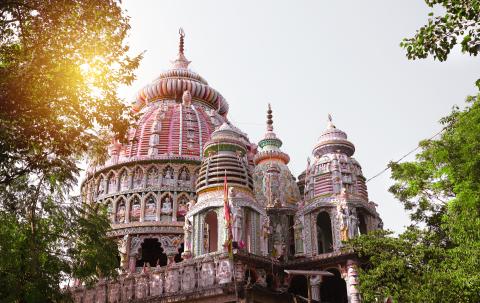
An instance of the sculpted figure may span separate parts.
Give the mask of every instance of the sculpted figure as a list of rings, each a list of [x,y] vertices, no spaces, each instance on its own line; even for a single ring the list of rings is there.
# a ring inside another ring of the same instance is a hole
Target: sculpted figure
[[[357,214],[355,208],[351,209],[349,217],[348,216],[349,222],[349,237],[351,238],[355,237],[358,233],[358,221]]]
[[[122,202],[118,208],[117,215],[117,222],[119,223],[123,223],[125,222],[125,218],[126,210],[125,206]]]
[[[338,205],[337,208],[337,214],[338,222],[340,223],[341,239],[343,241],[349,240],[348,239],[348,215],[347,215],[345,207],[341,205]]]
[[[162,208],[161,210],[162,214],[170,215],[171,214],[173,210],[172,208],[172,204],[171,200],[169,196],[166,196],[162,204]]]
[[[185,219],[184,228],[183,226],[184,233],[184,237],[185,251],[190,251],[191,249],[191,241],[192,229],[191,222],[187,219]]]

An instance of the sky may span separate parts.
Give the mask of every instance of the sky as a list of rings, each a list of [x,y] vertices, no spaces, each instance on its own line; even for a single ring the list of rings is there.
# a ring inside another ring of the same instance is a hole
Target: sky
[[[272,104],[275,131],[284,143],[282,150],[289,154],[291,159],[289,167],[296,177],[305,169],[307,160],[320,134],[326,127],[328,114],[332,114],[334,124],[346,133],[356,147],[355,157],[360,163],[367,179],[382,171],[390,161],[397,160],[417,146],[419,141],[430,137],[441,129],[438,120],[449,113],[453,105],[463,105],[466,96],[475,92],[474,82],[479,75],[480,62],[455,48],[447,62],[439,62],[432,59],[409,61],[399,44],[403,38],[410,37],[425,23],[430,10],[422,0],[334,1],[313,0],[309,1],[150,1],[126,0],[123,5],[131,19],[131,31],[127,41],[133,55],[145,51],[135,82],[130,87],[122,87],[119,92],[122,97],[131,101],[138,90],[169,68],[178,51],[178,30],[181,26],[185,32],[185,56],[192,61],[190,68],[201,75],[226,98],[230,106],[228,118],[250,136],[250,141],[258,142],[265,132],[266,109],[268,102]],[[409,224],[408,214],[387,190],[392,183],[389,171],[367,183],[370,200],[376,202],[385,227],[399,233]],[[415,159],[412,153],[405,161]]]

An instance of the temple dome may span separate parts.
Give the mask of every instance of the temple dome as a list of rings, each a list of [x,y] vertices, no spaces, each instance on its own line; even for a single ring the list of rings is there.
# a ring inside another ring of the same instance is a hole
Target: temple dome
[[[301,186],[305,185],[304,191],[306,199],[323,196],[342,194],[348,194],[368,202],[368,193],[361,167],[357,160],[352,157],[355,150],[354,146],[351,142],[347,140],[347,134],[336,128],[332,121],[330,114],[329,121],[326,130],[322,132],[318,141],[313,150],[313,161],[308,163],[304,176],[301,180]]]
[[[336,128],[332,121],[330,114],[329,116],[329,121],[326,130],[322,132],[314,148],[313,153],[315,156],[320,157],[324,154],[338,151],[347,155],[347,156],[351,156],[355,153],[355,148],[353,144],[347,139],[346,133],[341,130]]]
[[[225,122],[212,133],[210,141],[205,144],[204,153],[204,158],[199,173],[196,186],[197,194],[210,188],[217,188],[223,186],[225,175],[229,185],[241,188],[251,192],[253,191],[253,181],[247,157],[248,147],[250,144],[245,134],[229,122]]]
[[[134,111],[140,111],[146,104],[160,100],[179,100],[185,91],[189,91],[191,95],[192,100],[203,104],[215,110],[221,115],[226,116],[229,107],[227,102],[221,94],[213,88],[209,86],[207,81],[202,77],[188,68],[190,61],[187,60],[184,54],[183,40],[184,36],[182,31],[180,38],[180,44],[178,56],[172,63],[171,69],[161,73],[155,80],[138,91],[135,102],[133,106]]]

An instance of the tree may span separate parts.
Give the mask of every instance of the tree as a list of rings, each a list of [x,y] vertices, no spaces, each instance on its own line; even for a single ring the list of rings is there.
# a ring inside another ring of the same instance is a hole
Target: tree
[[[392,162],[389,166],[395,183],[389,190],[403,205],[410,214],[412,225],[396,238],[391,231],[379,231],[353,239],[347,246],[356,251],[366,262],[359,272],[360,288],[365,301],[377,301],[389,296],[396,302],[480,302],[480,275],[476,269],[480,267],[480,107],[480,95],[467,97],[467,106],[462,111],[456,105],[450,114],[439,121],[444,127],[439,139],[420,141],[421,152],[416,156],[416,161],[402,163]],[[464,1],[450,0],[426,0],[427,5],[431,7],[438,5],[443,7],[444,14],[439,17],[430,12],[428,24],[419,29],[413,38],[404,39],[400,46],[405,48],[409,59],[425,58],[431,55],[440,61],[446,61],[450,52],[459,43],[463,52],[476,56],[480,46],[479,26],[480,16],[480,2],[475,0]],[[480,89],[480,79],[475,83]]]
[[[89,151],[105,151],[105,141],[102,134],[112,135],[121,141],[132,119],[126,105],[116,94],[118,86],[131,83],[134,78],[133,70],[138,66],[141,56],[130,57],[124,41],[129,29],[128,18],[121,9],[119,1],[71,0],[46,1],[42,0],[0,1],[0,226],[0,302],[46,302],[57,301],[66,296],[59,284],[73,277],[83,278],[92,284],[99,276],[113,275],[116,261],[114,242],[106,237],[108,226],[107,214],[102,208],[79,204],[68,197],[77,180],[80,162]]]
[[[400,45],[407,51],[407,58],[414,59],[427,58],[430,54],[436,59],[440,61],[445,61],[453,48],[460,44],[462,52],[470,55],[477,56],[480,49],[480,1],[476,0],[424,0],[429,7],[442,6],[443,15],[437,16],[432,12],[429,15],[428,23],[417,31],[414,37],[404,39]],[[476,83],[477,86],[480,90],[480,78]]]
[[[393,237],[391,232],[382,231],[357,238],[349,244],[360,256],[365,258],[368,265],[360,271],[360,288],[367,302],[376,298],[390,296],[397,302],[480,302],[480,274],[475,269],[480,267],[480,106],[479,96],[468,98],[466,109],[461,110],[455,106],[451,114],[441,120],[444,130],[439,139],[422,141],[420,145],[422,150],[416,157],[416,161],[403,163],[391,163],[392,178],[396,181],[390,190],[409,212],[413,223],[409,229],[398,237]]]

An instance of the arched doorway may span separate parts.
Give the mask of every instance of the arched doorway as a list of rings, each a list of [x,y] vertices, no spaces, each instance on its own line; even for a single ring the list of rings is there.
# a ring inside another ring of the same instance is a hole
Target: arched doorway
[[[332,273],[335,276],[324,277],[322,282],[320,285],[320,290],[321,302],[326,303],[348,303],[348,298],[346,284],[345,280],[341,276],[340,272],[336,269],[328,269],[327,271]]]
[[[322,212],[318,214],[316,222],[317,232],[318,253],[320,254],[334,251],[333,250],[333,246],[332,235],[331,222],[330,217],[327,212]]]
[[[216,252],[218,249],[218,223],[217,216],[216,212],[212,211],[209,211],[205,217],[205,234],[206,236],[204,246],[205,244],[205,252],[209,253],[212,252]]]
[[[359,234],[363,235],[368,233],[367,226],[366,222],[365,215],[362,211],[357,209],[358,223],[358,230]]]
[[[308,297],[307,278],[305,276],[301,275],[294,275],[291,280],[289,289],[288,291],[293,294],[296,295],[306,298]]]
[[[137,260],[136,265],[138,267],[143,267],[147,262],[150,266],[155,267],[157,263],[161,266],[167,265],[167,257],[164,251],[159,242],[157,238],[146,238],[142,244],[140,249],[139,254],[141,258]]]

